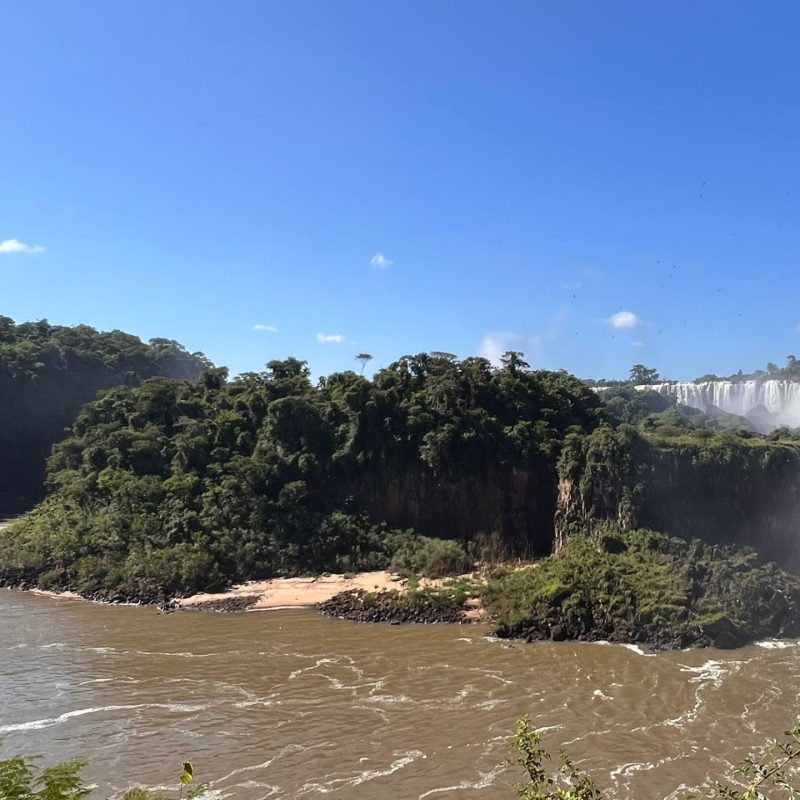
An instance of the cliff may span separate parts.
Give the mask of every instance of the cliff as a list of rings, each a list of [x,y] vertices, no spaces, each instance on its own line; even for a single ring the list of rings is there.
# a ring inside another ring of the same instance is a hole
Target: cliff
[[[800,443],[770,441],[721,433],[702,438],[686,436],[661,437],[640,432],[627,425],[614,430],[604,425],[586,437],[570,437],[560,460],[558,496],[555,529],[555,551],[560,550],[569,536],[575,532],[595,529],[603,522],[613,522],[624,530],[644,527],[687,538],[698,538],[708,542],[750,546],[787,569],[800,570]]]

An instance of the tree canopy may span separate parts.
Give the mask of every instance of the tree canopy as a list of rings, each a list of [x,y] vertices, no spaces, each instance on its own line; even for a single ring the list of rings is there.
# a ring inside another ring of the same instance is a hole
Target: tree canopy
[[[42,494],[45,461],[53,444],[64,437],[66,427],[73,422],[81,406],[96,396],[98,391],[120,385],[134,386],[147,378],[159,375],[179,379],[195,379],[211,365],[202,353],[190,353],[180,344],[170,339],[158,338],[145,343],[135,336],[119,331],[99,332],[85,324],[72,327],[50,325],[46,320],[16,324],[8,317],[0,316],[0,486],[0,511],[25,504]]]
[[[497,371],[484,359],[425,353],[403,357],[368,380],[351,371],[332,374],[314,386],[305,363],[296,359],[269,362],[264,372],[245,374],[228,383],[224,370],[207,370],[198,381],[151,378],[139,386],[117,386],[83,408],[68,437],[56,447],[48,468],[49,497],[1,539],[0,568],[7,574],[47,574],[46,581],[99,592],[114,589],[179,592],[216,584],[308,570],[363,568],[388,555],[384,541],[390,526],[413,527],[423,533],[448,536],[476,534],[482,523],[472,514],[468,495],[482,490],[483,533],[509,537],[520,525],[511,511],[518,475],[538,474],[537,492],[520,500],[539,508],[543,526],[553,526],[556,462],[566,433],[593,431],[601,417],[598,395],[564,372],[528,371],[516,353]],[[436,493],[450,491],[454,502],[445,508]]]

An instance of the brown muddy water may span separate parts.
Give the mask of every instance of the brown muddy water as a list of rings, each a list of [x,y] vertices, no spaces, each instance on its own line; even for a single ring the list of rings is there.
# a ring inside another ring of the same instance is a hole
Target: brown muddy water
[[[499,800],[512,797],[516,771],[506,765],[508,739],[517,718],[526,713],[548,730],[546,741],[553,749],[564,746],[617,797],[655,798],[682,797],[688,788],[731,772],[731,765],[792,724],[800,712],[800,647],[795,643],[764,643],[733,652],[697,651],[649,655],[621,646],[568,643],[524,645],[490,641],[481,627],[361,625],[323,618],[303,609],[228,615],[189,613],[161,615],[152,609],[104,606],[0,590],[0,758],[16,753],[42,754],[47,761],[84,756],[90,760],[85,776],[97,786],[96,797],[114,796],[134,783],[173,789],[181,760],[191,758],[198,776],[218,798],[328,798],[415,800]]]

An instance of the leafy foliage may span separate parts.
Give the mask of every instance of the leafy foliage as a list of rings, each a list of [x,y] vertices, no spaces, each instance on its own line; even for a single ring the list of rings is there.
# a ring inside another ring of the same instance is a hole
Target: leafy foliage
[[[201,353],[188,353],[179,343],[165,339],[153,339],[147,345],[136,337],[119,331],[102,333],[83,325],[74,327],[52,326],[45,320],[16,325],[9,317],[0,316],[0,436],[0,507],[8,509],[28,502],[42,494],[45,461],[53,444],[64,437],[65,428],[73,422],[81,406],[95,397],[99,391],[122,384],[133,386],[147,378],[158,375],[179,379],[194,379],[212,365]]]
[[[627,529],[645,527],[688,538],[699,538],[711,542],[751,544],[789,569],[800,570],[800,560],[795,545],[800,517],[800,443],[790,439],[782,440],[728,430],[701,430],[649,417],[637,426],[622,424],[615,428],[603,424],[587,436],[568,436],[559,461],[560,497],[557,524],[557,539],[590,530],[608,520]]]
[[[23,756],[15,756],[8,759],[0,760],[0,800],[83,800],[91,795],[91,789],[82,781],[81,772],[87,763],[83,759],[65,761],[49,767],[38,769],[34,760]],[[124,793],[121,800],[169,800],[166,796],[158,792],[142,787],[134,787]],[[179,793],[178,798],[183,797],[183,790],[194,781],[194,771],[191,762],[185,761],[182,766],[182,771],[178,779]],[[201,785],[187,795],[189,799],[197,797],[206,787]]]
[[[627,532],[607,528],[596,531],[595,536],[577,535],[569,539],[559,554],[525,569],[504,571],[488,582],[485,598],[488,610],[495,616],[498,635],[507,636],[644,642],[662,648],[714,643],[718,647],[732,647],[767,636],[797,636],[800,632],[800,582],[771,564],[763,564],[752,551],[710,545],[697,540],[692,542],[647,530]]]
[[[774,739],[769,742],[764,757],[758,759],[750,757],[739,767],[738,774],[743,780],[744,786],[733,786],[718,782],[714,783],[718,797],[724,800],[768,800],[770,796],[767,792],[774,789],[780,797],[795,798],[800,796],[800,788],[797,784],[797,771],[792,769],[800,757],[800,724],[785,732],[783,739]]]
[[[594,779],[576,767],[564,751],[560,752],[562,765],[555,777],[546,767],[552,756],[542,745],[541,735],[531,724],[527,716],[519,720],[511,743],[515,754],[513,762],[522,769],[526,781],[517,786],[517,797],[524,800],[611,800],[611,794],[600,789]],[[800,757],[800,724],[786,732],[783,739],[770,741],[762,759],[748,758],[737,771],[742,781],[736,786],[717,781],[705,796],[717,800],[767,800],[778,797],[795,798],[800,796],[796,767]]]
[[[517,796],[522,800],[601,800],[602,795],[594,780],[576,767],[565,752],[561,751],[561,766],[559,770],[559,777],[565,786],[559,786],[557,781],[545,767],[545,763],[551,760],[550,753],[541,745],[541,734],[532,726],[527,716],[518,721],[513,739],[513,746],[516,752],[514,763],[521,767],[525,775],[525,783],[517,785]]]
[[[89,595],[146,599],[222,586],[230,582],[312,571],[352,571],[386,566],[397,550],[389,534],[398,527],[461,539],[496,525],[501,535],[525,548],[526,529],[506,510],[509,492],[520,474],[535,475],[543,493],[532,509],[551,531],[555,500],[555,464],[567,431],[589,432],[598,424],[601,402],[594,392],[566,373],[531,372],[516,353],[500,371],[479,357],[458,361],[448,354],[406,356],[368,380],[350,371],[334,374],[312,385],[305,363],[294,359],[270,362],[265,372],[246,374],[229,383],[223,370],[209,370],[196,382],[152,378],[137,386],[118,386],[83,408],[68,437],[56,447],[48,465],[49,498],[0,536],[0,580],[75,589]],[[409,569],[437,575],[458,571],[467,564],[462,547],[419,540],[413,553],[405,545],[397,558]],[[487,503],[475,503],[474,491],[482,491]],[[552,537],[542,536],[542,549],[549,548]],[[446,504],[436,495],[449,492]]]

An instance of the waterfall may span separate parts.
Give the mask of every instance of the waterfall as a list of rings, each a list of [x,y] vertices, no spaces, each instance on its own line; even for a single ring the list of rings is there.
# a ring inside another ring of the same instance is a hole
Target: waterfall
[[[651,390],[676,399],[678,403],[707,412],[713,411],[715,407],[727,413],[747,417],[761,432],[767,432],[779,426],[800,427],[800,382],[784,380],[753,380],[735,381],[721,380],[698,382],[675,382],[635,386],[638,391]]]

